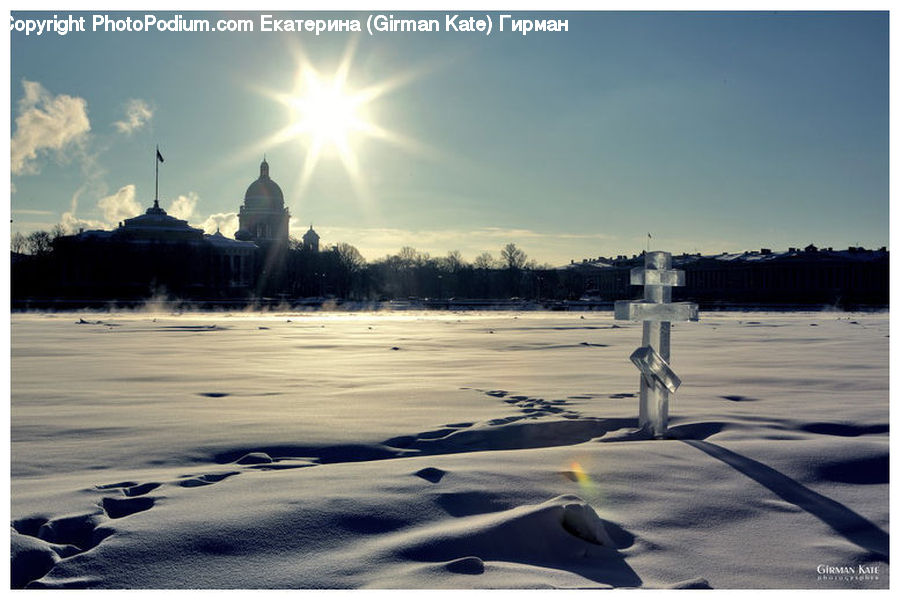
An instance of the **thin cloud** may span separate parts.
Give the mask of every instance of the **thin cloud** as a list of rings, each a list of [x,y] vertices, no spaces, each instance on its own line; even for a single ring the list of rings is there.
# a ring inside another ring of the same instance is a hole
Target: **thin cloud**
[[[237,213],[231,212],[227,213],[219,213],[210,215],[200,226],[206,234],[214,234],[217,230],[227,237],[233,237],[238,229],[239,221]]]
[[[10,212],[13,214],[34,215],[50,215],[54,214],[53,211],[46,210],[24,209],[14,209]]]
[[[139,99],[130,99],[125,105],[125,120],[115,121],[112,125],[120,132],[129,135],[142,128],[152,119],[154,112],[152,108],[145,102]]]
[[[135,199],[135,184],[129,184],[119,189],[116,193],[98,200],[97,206],[102,210],[106,222],[110,224],[117,224],[124,219],[133,217],[141,213],[141,208]]]
[[[95,206],[102,213],[104,221],[83,218],[77,216],[79,199],[86,190],[86,185],[78,189],[71,198],[70,210],[61,214],[61,224],[68,233],[73,233],[81,229],[115,229],[124,220],[141,214],[143,210],[136,198],[136,187],[133,183],[122,187],[115,193],[101,198]],[[167,211],[171,216],[189,221],[196,217],[196,208],[200,197],[193,191],[179,196],[172,202]],[[233,230],[229,229],[229,215],[214,215],[206,220],[208,222],[218,216],[223,225],[223,233],[230,231],[231,236],[236,229],[237,217],[235,213],[234,218],[235,226]],[[200,226],[208,230],[207,222]],[[216,231],[214,223],[209,233]],[[32,211],[43,213],[44,211]]]
[[[82,185],[79,189],[74,192],[70,201],[70,210],[62,213],[60,223],[64,230],[68,234],[73,234],[82,229],[106,229],[108,224],[98,221],[83,219],[76,216],[79,200],[81,196],[87,190],[87,185]]]
[[[37,174],[40,170],[37,164],[38,157],[49,151],[61,152],[71,146],[82,143],[91,128],[87,113],[87,102],[82,98],[62,94],[53,96],[40,83],[24,80],[22,82],[25,93],[18,106],[18,114],[15,119],[16,129],[11,140],[10,151],[11,172],[15,175]]]
[[[93,230],[106,229],[108,224],[98,221],[79,218],[69,211],[62,213],[60,225],[67,234],[73,234],[78,232],[83,229],[88,230]]]
[[[186,220],[191,220],[194,216],[196,207],[200,197],[194,192],[190,192],[186,195],[179,195],[171,204],[168,210],[168,214],[179,219]]]
[[[394,228],[355,228],[323,226],[317,229],[323,240],[321,247],[325,249],[338,242],[346,242],[356,246],[369,261],[396,253],[404,246],[411,246],[421,252],[426,252],[434,256],[442,256],[452,250],[459,250],[465,259],[471,260],[486,251],[497,255],[502,247],[511,242],[516,244],[527,253],[529,258],[541,263],[546,262],[566,264],[573,259],[580,259],[586,248],[590,254],[598,255],[609,251],[605,246],[612,246],[615,238],[606,234],[575,234],[533,230],[520,228],[485,227],[469,229],[413,230]]]
[[[16,230],[25,233],[36,230],[42,230],[49,231],[56,223],[52,221],[15,221]]]

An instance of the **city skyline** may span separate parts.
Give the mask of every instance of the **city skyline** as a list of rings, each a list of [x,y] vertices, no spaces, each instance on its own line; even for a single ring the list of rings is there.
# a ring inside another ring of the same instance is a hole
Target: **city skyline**
[[[676,253],[738,251],[762,247],[888,245],[888,16],[880,13],[542,13],[530,16],[568,20],[568,31],[485,36],[455,32],[382,34],[212,33],[76,33],[39,38],[12,31],[11,92],[12,230],[26,232],[62,223],[70,229],[111,226],[153,205],[155,145],[165,157],[160,173],[160,204],[169,212],[211,232],[233,234],[242,197],[265,155],[292,215],[291,234],[299,238],[312,222],[326,244],[348,242],[373,261],[408,245],[437,257],[458,249],[468,261],[513,241],[539,263],[564,264],[583,257],[640,253],[652,232],[654,244]],[[364,19],[369,13],[291,13],[294,18]],[[259,20],[259,13],[226,13],[228,17]],[[15,18],[47,18],[47,13],[16,13]],[[223,13],[190,13],[190,17],[219,18]]]

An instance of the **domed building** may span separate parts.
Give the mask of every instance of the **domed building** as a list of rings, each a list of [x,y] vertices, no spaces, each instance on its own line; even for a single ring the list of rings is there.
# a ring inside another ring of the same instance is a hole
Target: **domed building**
[[[116,232],[119,237],[137,242],[184,241],[198,243],[203,240],[204,234],[202,229],[191,227],[186,220],[181,220],[167,214],[165,210],[160,207],[158,200],[154,200],[154,205],[143,214],[124,220]]]
[[[319,245],[320,237],[314,230],[311,223],[309,230],[302,236],[302,249],[314,252],[319,252]]]
[[[269,166],[265,158],[260,166],[260,176],[247,188],[244,198],[244,202],[239,211],[239,229],[235,235],[236,239],[244,241],[253,241],[263,245],[278,245],[286,247],[288,242],[290,213],[284,205],[284,196],[280,187],[269,175]]]
[[[115,230],[90,230],[59,238],[55,241],[59,270],[59,292],[63,295],[85,298],[113,298],[125,300],[148,297],[160,293],[187,298],[240,297],[249,292],[254,282],[257,245],[252,242],[226,239],[219,231],[209,236],[201,229],[190,226],[188,222],[169,215],[154,199],[154,205],[143,214],[123,220]]]

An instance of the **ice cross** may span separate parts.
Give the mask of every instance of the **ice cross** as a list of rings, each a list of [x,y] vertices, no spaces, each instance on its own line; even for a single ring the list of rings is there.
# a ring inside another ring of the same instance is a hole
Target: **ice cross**
[[[697,304],[688,302],[671,302],[671,287],[685,285],[684,271],[671,269],[671,253],[655,251],[645,253],[645,267],[631,269],[630,276],[631,285],[644,285],[644,299],[636,301],[615,301],[615,320],[643,321],[643,334],[642,345],[629,357],[641,372],[640,389],[639,424],[641,428],[649,429],[655,437],[662,437],[667,430],[669,392],[674,393],[682,382],[670,367],[670,330],[672,321],[699,320]]]

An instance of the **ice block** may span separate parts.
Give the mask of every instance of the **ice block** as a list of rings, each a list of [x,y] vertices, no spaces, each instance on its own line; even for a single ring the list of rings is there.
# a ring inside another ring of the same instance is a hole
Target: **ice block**
[[[630,274],[630,281],[631,285],[642,285],[681,286],[685,286],[685,275],[683,270],[667,270],[649,269],[636,267],[631,269]]]
[[[615,312],[615,319],[620,320],[645,321],[699,321],[699,315],[698,307],[695,303],[685,302],[663,303],[643,301],[616,301],[614,306]]]
[[[643,375],[647,383],[651,385],[657,383],[665,387],[673,394],[681,384],[681,380],[674,372],[666,361],[650,346],[642,346],[634,351],[630,357],[631,361],[636,365]]]

